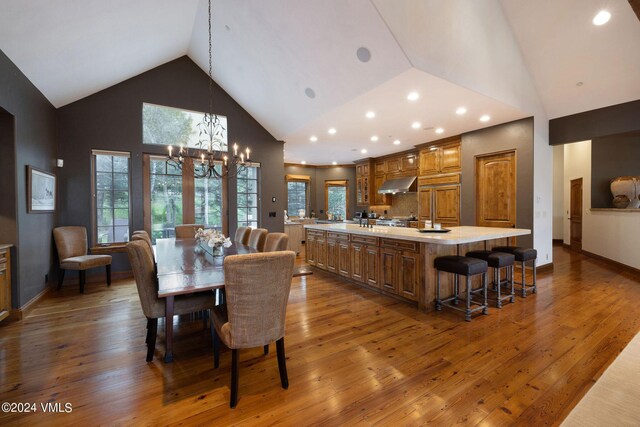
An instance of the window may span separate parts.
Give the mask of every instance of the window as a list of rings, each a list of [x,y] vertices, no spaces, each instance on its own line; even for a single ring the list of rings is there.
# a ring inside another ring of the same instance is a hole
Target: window
[[[287,184],[287,214],[290,216],[308,216],[309,214],[308,209],[310,177],[305,175],[286,175],[285,177]]]
[[[237,176],[237,226],[247,226],[255,228],[260,226],[259,213],[259,164],[251,164],[251,166],[247,166],[244,170],[240,171]]]
[[[199,140],[200,130],[197,126],[203,122],[205,113],[179,109],[175,108],[151,104],[143,103],[142,115],[143,121],[143,144],[186,146],[193,148],[200,148]],[[218,126],[217,127],[216,138],[222,148],[220,151],[227,151],[228,142],[227,139],[227,117],[219,115],[214,115],[214,119],[217,120]]]
[[[333,216],[339,216],[344,219],[348,218],[348,211],[347,207],[348,195],[348,181],[345,180],[341,181],[325,181],[325,204],[328,217]]]
[[[195,178],[194,185],[195,194],[194,197],[195,224],[204,224],[206,228],[213,228],[222,232],[223,226],[222,217],[223,197],[222,180],[209,177],[207,178]],[[217,165],[216,170],[221,173],[222,165]],[[195,168],[203,167],[196,162]],[[195,169],[194,173],[198,172]]]
[[[182,171],[170,163],[167,163],[165,158],[150,158],[150,192],[151,214],[151,236],[153,241],[159,238],[175,237],[175,224],[183,224],[183,216]]]
[[[130,157],[129,153],[94,150],[92,152],[94,220],[93,235],[94,244],[101,244],[119,242],[125,242],[129,240],[130,211]]]

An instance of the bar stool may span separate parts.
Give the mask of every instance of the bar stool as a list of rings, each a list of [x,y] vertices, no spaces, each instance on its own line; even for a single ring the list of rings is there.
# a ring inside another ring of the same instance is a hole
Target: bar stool
[[[497,252],[504,252],[513,254],[516,262],[520,262],[522,270],[522,282],[514,282],[514,283],[521,286],[521,295],[524,299],[527,295],[527,289],[530,288],[533,294],[537,294],[536,279],[536,268],[537,250],[532,248],[526,248],[515,246],[499,246],[493,248],[492,251]],[[525,263],[528,261],[532,261],[533,275],[533,284],[526,284],[525,271]]]
[[[436,293],[436,310],[441,311],[443,306],[456,310],[464,312],[466,321],[471,321],[471,313],[481,310],[484,315],[488,314],[487,295],[487,279],[486,275],[488,268],[487,262],[480,259],[453,255],[439,257],[434,260],[434,266],[437,270]],[[454,274],[454,296],[444,299],[440,299],[440,271]],[[483,291],[483,301],[479,302],[471,299],[474,291],[472,293],[471,277],[482,273],[482,287],[477,290]],[[466,299],[459,297],[459,275],[466,276],[466,291],[467,295]],[[466,301],[466,309],[461,309],[457,307],[459,299]],[[471,304],[479,306],[472,309]],[[447,303],[452,302],[452,304]]]
[[[513,254],[501,252],[494,252],[486,250],[478,250],[465,253],[467,257],[477,258],[486,261],[489,267],[493,268],[493,284],[497,294],[496,299],[490,298],[496,301],[496,308],[502,308],[502,301],[509,299],[512,304],[515,300],[515,294],[513,278],[513,269],[515,258]],[[501,287],[503,283],[501,280],[500,271],[501,267],[506,269],[506,279],[504,282],[509,290],[509,294],[502,296],[501,293]]]

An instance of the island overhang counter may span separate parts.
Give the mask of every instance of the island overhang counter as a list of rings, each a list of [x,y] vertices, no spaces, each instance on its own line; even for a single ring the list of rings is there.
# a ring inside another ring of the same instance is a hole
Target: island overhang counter
[[[434,310],[436,271],[433,267],[433,260],[437,257],[447,255],[463,255],[472,250],[490,249],[495,246],[513,244],[516,237],[531,234],[529,229],[464,226],[452,227],[448,233],[421,233],[417,229],[394,227],[378,227],[368,228],[353,224],[310,224],[305,226],[306,243],[305,260],[308,264],[317,268],[340,276],[352,282],[397,298],[416,303],[421,310],[427,311]],[[451,295],[453,291],[453,282],[452,275],[444,274],[441,281],[443,296]]]

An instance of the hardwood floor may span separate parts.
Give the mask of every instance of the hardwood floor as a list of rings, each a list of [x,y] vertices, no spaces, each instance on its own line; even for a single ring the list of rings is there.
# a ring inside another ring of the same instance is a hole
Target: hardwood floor
[[[214,369],[210,336],[199,321],[175,320],[175,363],[165,365],[160,359],[164,345],[161,327],[153,363],[145,363],[145,322],[132,280],[116,282],[110,287],[90,283],[82,296],[73,285],[44,299],[24,321],[0,326],[0,401],[38,404],[36,414],[0,414],[1,425],[117,424],[122,425],[208,424],[369,425],[413,425],[431,423],[438,425],[558,425],[640,328],[637,302],[640,297],[640,281],[636,277],[560,247],[554,247],[554,273],[538,273],[538,293],[467,323],[457,312],[422,313],[404,303],[358,288],[320,272],[294,280],[287,315],[286,350],[290,389],[281,389],[274,346],[266,357],[260,348],[241,352],[239,400],[236,410],[228,408],[231,353],[223,350],[219,369]],[[48,402],[71,403],[71,413],[43,413],[39,404]]]

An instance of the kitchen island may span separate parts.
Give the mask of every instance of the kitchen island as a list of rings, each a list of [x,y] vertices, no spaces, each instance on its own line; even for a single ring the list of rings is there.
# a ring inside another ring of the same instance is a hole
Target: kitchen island
[[[421,310],[428,311],[434,309],[436,275],[436,271],[433,267],[433,260],[437,257],[447,255],[463,255],[472,250],[487,249],[500,245],[513,244],[516,237],[531,234],[529,229],[478,227],[469,226],[453,227],[449,233],[420,233],[416,228],[380,227],[367,228],[352,224],[313,224],[305,225],[306,241],[305,259],[308,264],[373,290],[417,304]],[[443,274],[441,282],[443,297],[453,293],[453,275]]]

